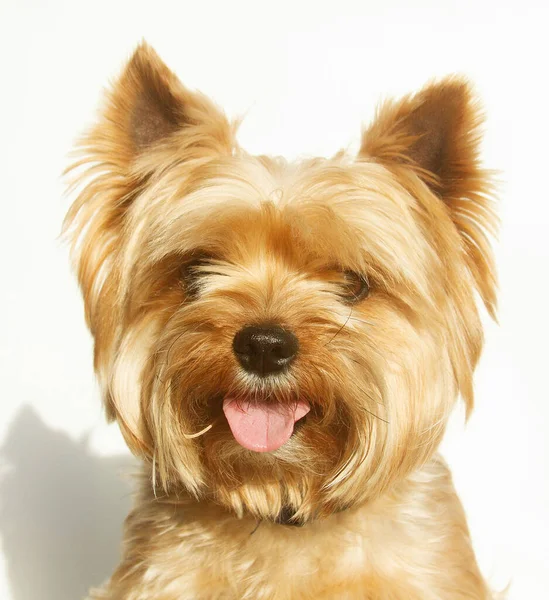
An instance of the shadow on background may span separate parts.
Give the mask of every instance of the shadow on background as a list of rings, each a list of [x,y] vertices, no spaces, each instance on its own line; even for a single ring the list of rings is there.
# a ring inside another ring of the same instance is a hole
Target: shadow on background
[[[130,456],[96,457],[89,451],[86,440],[75,442],[67,434],[49,429],[31,408],[25,407],[18,414],[0,451],[2,474],[0,481],[0,531],[13,600],[78,600],[86,596],[90,587],[98,585],[111,575],[119,557],[122,523],[131,505],[130,474],[137,469]]]

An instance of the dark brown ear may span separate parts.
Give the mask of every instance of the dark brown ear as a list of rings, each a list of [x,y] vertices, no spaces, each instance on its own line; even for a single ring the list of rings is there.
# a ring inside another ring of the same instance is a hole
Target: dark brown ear
[[[494,314],[496,299],[496,282],[492,254],[487,234],[494,234],[497,222],[491,198],[492,186],[489,173],[481,168],[479,160],[480,129],[483,119],[470,85],[464,78],[450,77],[438,82],[432,83],[416,94],[408,96],[398,101],[388,101],[381,106],[373,123],[363,132],[360,153],[361,157],[382,163],[388,167],[405,166],[412,168],[445,203],[452,219],[461,234],[469,265],[480,293],[490,313]]]
[[[177,77],[163,62],[155,51],[146,42],[142,42],[137,48],[118,79],[107,94],[100,121],[95,131],[97,145],[105,144],[110,154],[120,163],[129,163],[138,155],[168,139],[175,133],[187,130],[196,145],[202,144],[206,147],[216,146],[219,151],[230,151],[232,142],[232,129],[222,112],[203,94],[186,89]]]
[[[112,95],[114,112],[118,109],[120,118],[114,122],[122,122],[137,152],[144,149],[185,126],[188,120],[187,94],[177,78],[160,59],[152,48],[144,43],[138,47],[126,68]]]

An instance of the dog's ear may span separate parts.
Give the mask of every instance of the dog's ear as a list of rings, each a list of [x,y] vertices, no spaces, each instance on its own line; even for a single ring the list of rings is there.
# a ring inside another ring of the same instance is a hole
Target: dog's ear
[[[175,134],[183,132],[187,139],[191,136],[194,147],[203,147],[223,153],[232,151],[233,131],[223,113],[203,94],[186,89],[175,75],[163,62],[151,46],[144,42],[139,45],[118,79],[107,94],[98,125],[87,140],[94,143],[98,149],[103,147],[120,166],[131,164],[139,155],[170,139]]]
[[[405,97],[398,101],[388,101],[381,105],[373,122],[362,134],[360,158],[377,161],[392,169],[412,168],[444,203],[461,236],[466,258],[478,289],[489,312],[494,316],[496,301],[496,285],[495,270],[488,234],[494,234],[497,222],[491,198],[492,190],[490,174],[480,167],[479,156],[480,129],[483,119],[470,85],[464,78],[450,77],[427,86],[417,94]]]

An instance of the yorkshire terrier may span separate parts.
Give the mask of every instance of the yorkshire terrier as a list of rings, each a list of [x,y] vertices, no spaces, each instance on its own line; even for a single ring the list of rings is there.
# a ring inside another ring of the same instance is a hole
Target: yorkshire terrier
[[[363,131],[359,153],[296,161],[247,154],[235,140],[236,127],[208,97],[185,88],[149,45],[142,43],[107,94],[96,124],[78,145],[80,156],[70,169],[78,195],[64,223],[85,301],[86,318],[95,342],[94,361],[108,417],[117,421],[130,450],[144,462],[136,504],[126,520],[121,563],[107,583],[90,595],[97,600],[486,600],[493,597],[477,566],[465,517],[448,469],[437,450],[454,404],[461,396],[469,413],[473,405],[473,373],[481,351],[483,336],[477,296],[493,317],[496,303],[496,278],[490,240],[497,229],[491,180],[479,161],[481,113],[468,81],[454,76],[430,83],[418,93],[382,104],[372,124]]]

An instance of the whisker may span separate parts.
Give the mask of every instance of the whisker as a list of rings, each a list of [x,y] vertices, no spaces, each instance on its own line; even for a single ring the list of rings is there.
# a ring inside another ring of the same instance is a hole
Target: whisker
[[[339,334],[344,328],[346,326],[350,319],[352,314],[353,309],[351,306],[351,310],[349,314],[349,315],[343,324],[338,330],[335,334],[324,346],[325,347],[329,345]]]
[[[366,408],[365,407],[361,407],[362,411],[363,410],[373,417],[376,418],[385,423],[387,424],[391,423],[389,421],[372,412]]]
[[[257,530],[261,524],[262,521],[258,519],[257,524],[251,532],[250,535],[253,535]]]

